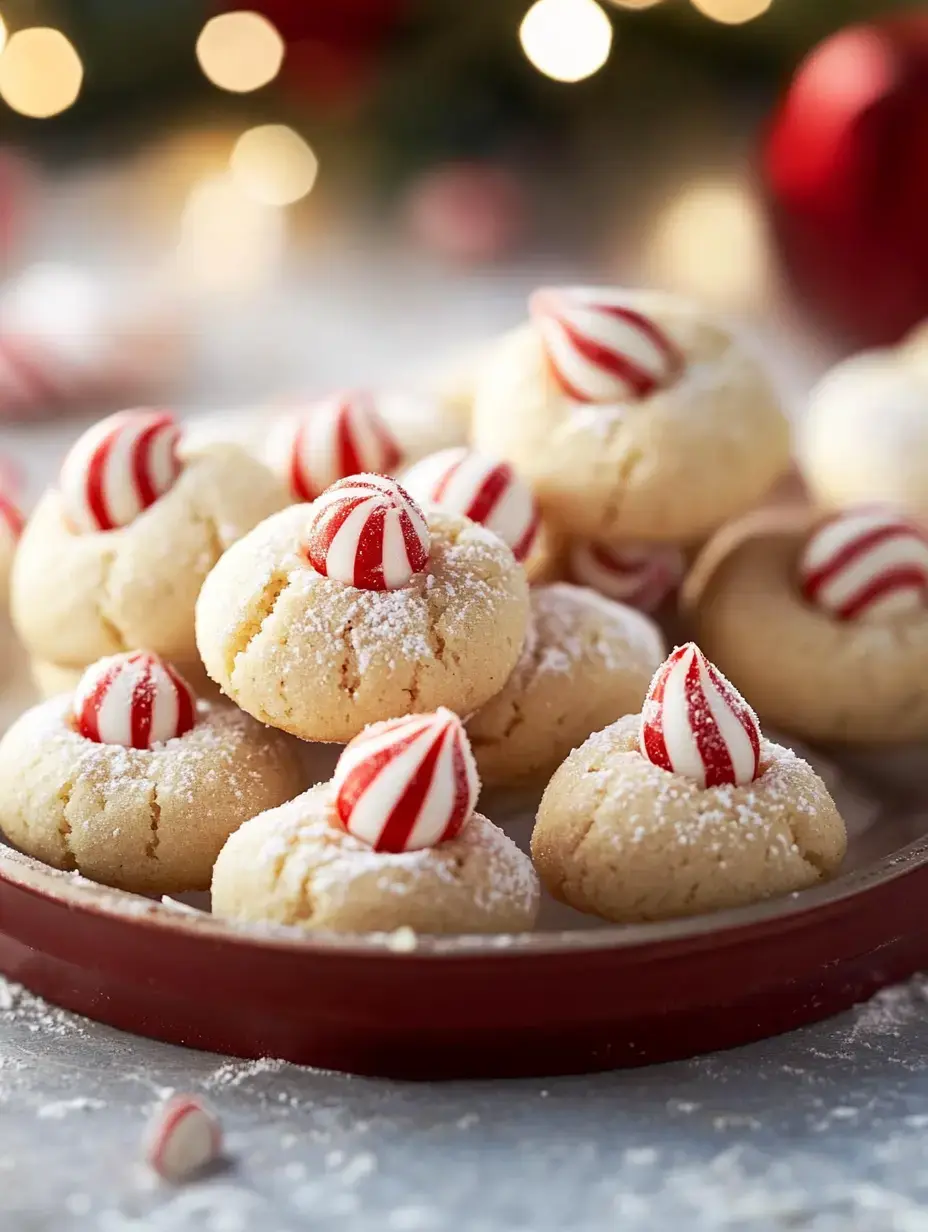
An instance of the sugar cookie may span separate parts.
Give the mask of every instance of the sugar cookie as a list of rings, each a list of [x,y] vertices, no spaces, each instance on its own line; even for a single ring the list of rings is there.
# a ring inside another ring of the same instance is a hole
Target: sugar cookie
[[[569,288],[535,293],[530,322],[506,336],[482,371],[474,405],[473,435],[476,448],[509,460],[532,486],[544,513],[573,535],[605,542],[634,540],[696,543],[727,519],[755,504],[789,466],[789,429],[767,374],[746,348],[726,330],[683,301],[666,295],[599,288]]]
[[[192,611],[203,580],[225,548],[286,502],[279,483],[262,465],[234,446],[217,444],[196,449],[178,448],[176,475],[170,451],[171,432],[161,434],[162,454],[148,457],[153,469],[139,486],[139,457],[133,463],[131,450],[139,441],[131,419],[119,417],[125,432],[117,444],[98,426],[71,451],[63,488],[47,491],[27,524],[16,557],[10,586],[13,621],[29,655],[40,663],[75,672],[103,656],[140,645],[164,654],[183,669],[197,670]],[[118,523],[129,520],[115,529],[93,530],[93,525]],[[169,484],[159,497],[154,496],[171,475]],[[111,449],[101,453],[101,441]]]
[[[533,588],[529,634],[521,658],[502,691],[468,720],[467,729],[485,786],[500,786],[546,780],[571,750],[593,733],[622,715],[639,710],[650,680],[665,652],[659,630],[645,615],[609,600],[588,589],[563,583]]]
[[[245,820],[294,796],[306,783],[293,744],[280,733],[270,732],[226,703],[196,702],[185,682],[155,655],[138,652],[118,655],[91,666],[76,694],[53,697],[23,714],[0,739],[0,826],[12,844],[50,865],[73,870],[102,883],[142,893],[171,893],[208,888],[213,862],[229,834]]]
[[[884,745],[928,737],[928,700],[922,683],[928,673],[928,540],[923,530],[897,511],[864,506],[829,517],[805,511],[760,513],[720,533],[698,559],[682,593],[683,610],[703,648],[753,701],[766,722],[813,740]]]
[[[544,885],[557,898],[579,909],[619,923],[656,920],[734,907],[812,886],[838,869],[846,848],[845,827],[823,783],[809,765],[790,751],[764,739],[751,710],[733,688],[693,645],[679,648],[656,675],[641,715],[627,716],[593,736],[570,755],[553,776],[542,799],[532,839],[532,857]]]
[[[488,933],[525,931],[533,926],[539,903],[538,882],[530,861],[495,825],[474,811],[479,784],[461,721],[448,711],[374,724],[346,747],[331,783],[314,787],[290,803],[255,818],[229,839],[216,862],[212,887],[213,911],[236,920],[355,932],[390,931],[403,927],[422,933]]]
[[[474,711],[502,688],[522,649],[528,618],[528,589],[523,571],[499,538],[469,521],[433,509],[425,522],[398,485],[381,477],[357,476],[310,506],[294,506],[263,523],[225,554],[204,584],[197,606],[197,640],[207,672],[236,703],[259,719],[309,740],[345,742],[370,722],[445,705],[463,715]]]

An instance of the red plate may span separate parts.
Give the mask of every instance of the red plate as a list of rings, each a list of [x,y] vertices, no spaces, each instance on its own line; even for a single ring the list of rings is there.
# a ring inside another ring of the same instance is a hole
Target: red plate
[[[878,761],[880,803],[866,796],[874,774],[832,785],[853,830],[846,873],[826,886],[754,907],[660,925],[597,928],[572,912],[571,928],[542,931],[520,939],[425,939],[411,952],[397,952],[385,938],[307,937],[285,930],[240,929],[62,874],[7,849],[0,854],[0,970],[51,1001],[117,1027],[179,1044],[252,1058],[269,1055],[316,1066],[384,1076],[427,1078],[553,1074],[645,1064],[741,1044],[823,1018],[928,965],[924,904],[928,895],[928,824],[893,765]]]

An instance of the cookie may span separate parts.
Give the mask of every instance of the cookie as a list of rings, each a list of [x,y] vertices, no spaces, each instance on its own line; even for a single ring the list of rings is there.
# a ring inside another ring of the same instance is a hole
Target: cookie
[[[0,740],[0,828],[17,848],[55,867],[74,870],[91,879],[126,890],[157,894],[208,889],[213,863],[228,835],[243,821],[294,796],[306,783],[291,741],[280,733],[270,732],[226,703],[197,702],[183,679],[155,656],[140,653],[118,655],[91,667],[76,692],[45,701],[22,715]]]
[[[371,722],[444,705],[464,715],[475,710],[503,687],[522,650],[528,619],[528,589],[524,573],[500,539],[465,519],[433,510],[426,519],[398,485],[382,477],[357,476],[310,506],[295,506],[267,520],[226,553],[205,582],[197,606],[197,642],[208,673],[235,702],[258,719],[308,740],[345,742]]]
[[[868,351],[834,367],[813,391],[798,433],[798,459],[803,477],[815,504],[830,510],[868,502],[891,503],[917,517],[928,518],[928,365],[908,351]]]
[[[287,501],[280,485],[267,469],[236,446],[217,444],[189,449],[180,443],[176,466],[165,456],[139,485],[126,446],[133,443],[120,438],[102,462],[79,452],[71,457],[87,464],[63,472],[65,485],[46,492],[25,528],[11,577],[11,605],[15,627],[29,655],[41,663],[77,672],[97,658],[142,645],[186,666],[197,663],[193,623],[194,603],[207,573],[230,544]],[[96,477],[90,492],[87,475]],[[167,472],[171,483],[161,487]]]
[[[316,786],[288,804],[255,818],[229,839],[216,862],[212,887],[213,913],[236,920],[351,932],[383,932],[407,927],[419,933],[503,933],[530,930],[538,911],[539,885],[530,861],[494,824],[473,810],[480,785],[460,719],[446,710],[373,725],[346,747],[331,783]]]
[[[468,720],[467,728],[484,786],[505,786],[546,781],[570,751],[590,735],[621,716],[639,710],[651,678],[665,653],[659,629],[646,617],[628,607],[610,601],[589,589],[565,583],[532,588],[529,634],[521,658],[502,691]]]
[[[532,838],[532,857],[544,885],[558,899],[582,911],[619,923],[651,921],[736,907],[810,887],[837,870],[846,850],[845,826],[826,789],[812,768],[789,750],[763,739],[753,714],[728,682],[693,646],[681,647],[657,674],[641,715],[627,716],[593,736],[570,755],[553,776],[542,798]]]
[[[682,544],[699,542],[724,521],[756,504],[789,464],[789,430],[772,383],[760,363],[730,332],[685,302],[663,294],[569,287],[532,296],[532,320],[505,337],[481,372],[473,413],[473,442],[478,449],[509,460],[531,486],[545,515],[574,536],[605,542],[636,540]]]
[[[682,593],[683,614],[703,648],[752,700],[763,718],[780,729],[822,742],[886,745],[928,737],[928,700],[922,683],[928,671],[928,542],[922,529],[897,512],[866,507],[830,517],[806,511],[760,513],[720,533],[698,559]]]

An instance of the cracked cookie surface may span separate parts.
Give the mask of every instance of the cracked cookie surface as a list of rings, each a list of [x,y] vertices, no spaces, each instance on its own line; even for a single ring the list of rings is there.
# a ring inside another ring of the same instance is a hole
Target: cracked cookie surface
[[[665,650],[659,629],[649,618],[632,609],[608,600],[588,588],[565,584],[556,584],[532,589],[530,627],[523,654],[502,691],[472,717],[466,727],[484,786],[506,786],[547,780],[564,758],[590,735],[623,715],[640,710],[652,675],[664,658]]]
[[[293,801],[253,819],[229,838],[216,863],[211,890],[214,914],[239,921],[353,932],[382,932],[407,927],[424,934],[522,932],[533,927],[539,904],[539,883],[529,858],[494,824],[477,812],[456,838],[434,847],[398,853],[376,852],[347,833],[335,821],[333,785],[329,783],[314,787]]]
[[[532,857],[543,883],[554,896],[580,910],[619,923],[657,920],[738,906],[810,887],[837,870],[846,850],[845,826],[823,783],[808,764],[791,751],[764,739],[761,744],[761,774],[748,785],[701,788],[693,781],[649,763],[637,750],[640,715],[629,716],[589,738],[555,773],[542,798],[532,838]]]
[[[284,506],[287,499],[277,479],[262,465],[233,445],[213,445],[186,451],[184,468],[173,487],[125,528],[103,533],[76,534],[67,523],[59,493],[52,489],[41,500],[25,529],[16,557],[11,586],[11,607],[15,627],[32,658],[49,667],[79,672],[97,658],[142,646],[172,659],[183,672],[195,675],[198,662],[194,637],[194,607],[201,584],[221,553],[261,520]]]
[[[574,403],[561,392],[546,360],[540,336],[529,323],[506,335],[481,370],[473,411],[473,435],[476,448],[509,460],[532,486],[543,511],[555,525],[572,534],[612,543],[624,539],[685,543],[698,542],[723,522],[756,504],[789,464],[789,430],[775,390],[759,361],[722,326],[709,321],[687,302],[655,293],[628,293],[628,304],[648,314],[669,336],[687,359],[684,373],[673,385],[639,401],[592,405]]]
[[[271,517],[226,552],[203,586],[196,612],[197,643],[209,676],[242,708],[264,722],[309,740],[346,742],[371,722],[444,706],[466,716],[501,689],[521,653],[527,625],[528,589],[524,572],[499,538],[465,519],[430,510],[431,553],[427,568],[402,588],[383,592],[363,590],[322,577],[300,554],[311,506],[300,504]]]
[[[207,889],[216,856],[231,832],[244,821],[302,791],[306,781],[294,744],[280,733],[269,732],[228,704],[199,703],[197,724],[182,736],[143,750],[91,741],[76,733],[71,723],[71,696],[53,698],[26,712],[0,740],[0,829],[17,848],[55,867],[79,872],[95,881],[135,892],[166,893]]]

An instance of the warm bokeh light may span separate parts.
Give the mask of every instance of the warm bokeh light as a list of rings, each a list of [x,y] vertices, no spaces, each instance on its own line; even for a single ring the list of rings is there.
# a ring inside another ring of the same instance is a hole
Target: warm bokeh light
[[[0,19],[0,52],[5,46],[7,41],[8,35],[7,27],[1,16]]]
[[[715,307],[729,309],[755,308],[763,303],[772,276],[767,235],[761,208],[749,187],[736,180],[722,177],[701,176],[680,188],[656,214],[645,252],[646,278],[661,286],[687,293]]]
[[[536,0],[522,20],[519,35],[523,51],[533,66],[546,76],[561,82],[575,82],[591,76],[603,66],[608,58],[612,41],[612,27],[608,17],[596,0]]]
[[[80,91],[83,75],[82,64],[75,48],[61,31],[47,27],[33,27],[14,32],[0,55],[0,96],[14,110],[29,117],[44,118],[61,113],[74,103]]]
[[[662,0],[610,0],[611,3],[617,7],[632,10],[641,10],[657,6]]]
[[[205,177],[190,191],[181,220],[181,232],[175,256],[178,284],[195,292],[220,295],[251,292],[273,279],[279,267],[286,241],[285,215],[281,211],[259,203],[243,195],[230,174]]]
[[[247,130],[240,136],[233,149],[230,160],[231,173],[236,184],[248,197],[267,205],[281,206],[291,204],[309,193],[315,182],[318,170],[318,162],[315,155],[303,138],[290,127],[283,125],[264,125]]]
[[[720,23],[734,25],[746,23],[760,16],[770,8],[772,0],[691,0],[692,5],[705,16]]]
[[[197,58],[205,75],[214,85],[229,91],[243,93],[258,89],[273,80],[279,72],[285,49],[282,38],[272,23],[261,14],[247,9],[218,15],[207,22],[200,34],[196,47]]]

